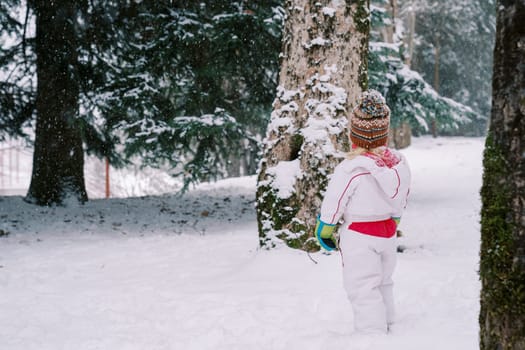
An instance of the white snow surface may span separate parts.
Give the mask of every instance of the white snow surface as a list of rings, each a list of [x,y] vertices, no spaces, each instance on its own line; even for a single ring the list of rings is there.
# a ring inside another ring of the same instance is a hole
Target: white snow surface
[[[195,350],[206,349],[314,350],[327,349],[411,350],[430,349],[466,350],[478,348],[479,279],[478,275],[479,225],[483,138],[413,138],[413,145],[403,151],[412,166],[413,181],[409,203],[400,227],[404,234],[398,243],[406,249],[398,255],[398,264],[394,277],[398,319],[390,334],[382,336],[354,334],[351,308],[342,286],[340,254],[311,253],[317,265],[303,252],[283,247],[269,251],[259,249],[255,213],[255,177],[236,178],[200,186],[183,197],[173,195],[93,200],[84,205],[65,207],[38,207],[25,203],[20,196],[0,196],[0,337],[2,350],[173,349]]]

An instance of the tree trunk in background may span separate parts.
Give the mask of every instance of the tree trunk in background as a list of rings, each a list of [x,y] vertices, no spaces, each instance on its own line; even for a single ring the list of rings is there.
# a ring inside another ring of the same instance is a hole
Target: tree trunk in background
[[[494,53],[493,88],[492,108],[490,125],[485,147],[483,184],[482,189],[480,272],[482,288],[481,292],[480,325],[480,348],[485,350],[500,349],[525,349],[525,25],[525,0],[499,1],[497,5],[497,18],[496,41]]]
[[[382,33],[383,41],[389,43],[395,43],[394,36],[396,28],[397,12],[397,0],[390,0],[386,6],[386,8],[389,13],[392,20],[390,24],[391,25],[385,25],[383,28]]]
[[[435,60],[434,61],[434,76],[433,87],[435,91],[439,94],[440,82],[440,73],[439,75],[440,67],[440,40],[439,35],[437,32],[435,38],[434,56]],[[437,121],[435,116],[431,123],[431,129],[432,135],[435,139],[438,135],[437,127]]]
[[[409,146],[411,142],[411,128],[410,124],[406,122],[402,122],[399,126],[395,126],[391,125],[389,132],[389,147],[393,147],[397,149],[405,148]],[[399,44],[399,40],[396,36],[396,26],[399,20],[398,16],[398,12],[399,14],[397,0],[390,0],[387,9],[390,14],[392,20],[390,25],[384,27],[384,31],[382,35],[385,42],[390,43],[396,43],[396,39]]]
[[[79,85],[75,71],[78,56],[74,25],[77,23],[77,1],[56,0],[54,1],[31,1],[30,3],[36,14],[36,39],[37,73],[38,82],[36,107],[37,111],[36,133],[31,184],[25,200],[41,205],[63,204],[65,200],[71,199],[82,202],[87,200],[83,174],[84,156],[80,131],[75,126],[78,115],[78,107]]]
[[[241,162],[244,155],[242,154],[233,154],[229,156],[229,158],[227,166],[227,177],[240,177],[241,175]],[[241,145],[238,146],[241,147]]]
[[[257,215],[261,246],[271,247],[284,241],[290,246],[307,250],[318,250],[315,240],[311,240],[316,218],[327,182],[327,176],[340,161],[348,147],[347,125],[348,112],[362,90],[367,87],[367,65],[369,22],[368,1],[349,1],[287,0],[284,5],[287,12],[283,35],[283,45],[278,89],[264,145],[263,156],[259,170],[257,190]]]
[[[398,127],[394,127],[390,128],[389,133],[389,147],[392,147],[396,149],[402,149],[410,146],[411,142],[411,133],[412,133],[410,125],[406,122],[404,122]]]
[[[411,1],[409,11],[406,17],[407,17],[406,23],[407,29],[407,35],[404,36],[405,44],[407,51],[405,57],[405,64],[409,67],[411,67],[414,49],[414,45],[415,25],[416,22],[415,17],[415,12]]]

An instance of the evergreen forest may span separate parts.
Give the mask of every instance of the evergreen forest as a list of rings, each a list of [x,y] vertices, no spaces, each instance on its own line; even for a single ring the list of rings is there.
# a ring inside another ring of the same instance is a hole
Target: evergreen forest
[[[256,173],[264,137],[277,87],[282,34],[286,1],[131,1],[38,1],[4,0],[0,5],[0,139],[21,138],[36,148],[43,147],[38,141],[38,133],[73,135],[82,152],[108,159],[114,167],[134,163],[167,168],[187,186],[197,182]],[[485,133],[490,112],[492,57],[495,28],[495,1],[373,0],[369,3],[371,23],[368,64],[369,87],[381,91],[392,109],[392,127],[408,126],[412,134],[454,135],[479,136]],[[51,97],[37,96],[37,67],[65,67],[39,77],[39,83],[56,75],[67,75],[69,83],[53,95],[59,105],[47,107],[52,112],[64,105],[70,105],[70,115],[62,128],[37,128],[36,111]],[[45,28],[63,28],[54,36]]]

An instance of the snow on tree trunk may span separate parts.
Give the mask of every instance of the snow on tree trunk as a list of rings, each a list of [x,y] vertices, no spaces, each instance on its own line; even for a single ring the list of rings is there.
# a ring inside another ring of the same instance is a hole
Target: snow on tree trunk
[[[75,70],[77,66],[78,49],[76,43],[75,26],[77,22],[77,4],[73,1],[33,1],[36,14],[36,44],[38,85],[36,106],[37,114],[35,145],[31,183],[25,200],[41,205],[62,204],[67,200],[72,199],[77,202],[87,201],[83,170],[84,161],[81,134],[75,123],[78,113],[79,84]]]
[[[272,247],[284,241],[291,247],[312,250],[319,249],[314,240],[308,240],[312,236],[316,218],[327,182],[327,177],[341,160],[349,146],[347,132],[348,114],[354,101],[367,85],[367,65],[369,22],[369,1],[348,1],[288,0],[285,4],[287,15],[284,28],[279,84],[264,144],[263,158],[260,164],[257,189],[257,213],[261,246]]]
[[[493,89],[491,120],[485,147],[483,185],[481,191],[482,202],[481,225],[480,274],[482,284],[480,316],[480,350],[499,349],[525,349],[525,92],[525,0],[511,2],[498,1],[497,10],[496,44],[494,54]]]

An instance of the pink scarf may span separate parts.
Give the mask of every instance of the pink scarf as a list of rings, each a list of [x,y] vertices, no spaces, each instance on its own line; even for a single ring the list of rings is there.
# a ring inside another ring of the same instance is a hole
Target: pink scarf
[[[377,166],[382,167],[386,166],[389,168],[391,168],[396,165],[400,162],[400,159],[393,154],[388,148],[386,148],[381,156],[377,154],[370,152],[365,152],[363,155],[372,159],[375,160]]]

